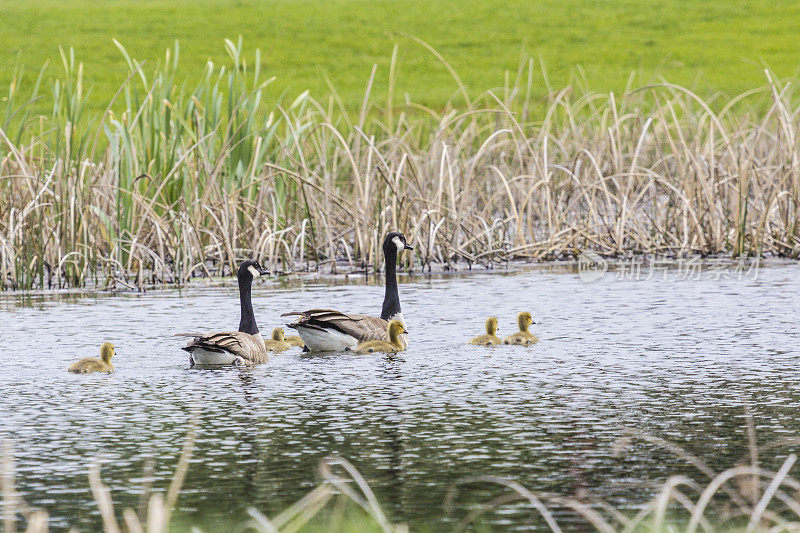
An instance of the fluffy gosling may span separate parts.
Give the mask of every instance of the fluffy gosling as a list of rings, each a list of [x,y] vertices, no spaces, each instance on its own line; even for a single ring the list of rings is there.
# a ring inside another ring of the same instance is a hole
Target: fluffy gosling
[[[528,331],[529,326],[535,323],[532,318],[531,313],[527,312],[520,312],[517,317],[517,320],[519,331],[511,335],[507,336],[503,339],[503,344],[510,345],[520,345],[527,346],[538,342],[538,338]]]
[[[407,333],[403,324],[398,320],[391,320],[388,325],[388,330],[389,342],[382,340],[373,340],[362,342],[357,346],[355,352],[363,354],[380,352],[385,353],[396,353],[404,350],[405,347],[400,337],[403,334]]]
[[[468,344],[484,346],[493,346],[501,344],[502,342],[500,338],[495,335],[498,329],[498,319],[493,316],[486,319],[485,328],[486,334],[475,337],[468,342]]]
[[[101,345],[101,358],[84,358],[69,366],[68,371],[72,373],[83,373],[104,372],[109,373],[114,372],[114,367],[110,361],[115,354],[115,348],[113,344],[106,342]]]
[[[267,351],[272,351],[276,353],[279,353],[289,349],[292,345],[285,340],[283,328],[275,328],[272,333],[271,339],[264,340],[264,344]]]
[[[294,335],[289,335],[284,337],[285,342],[287,342],[290,346],[294,346],[302,348],[305,348],[305,344],[300,336]]]

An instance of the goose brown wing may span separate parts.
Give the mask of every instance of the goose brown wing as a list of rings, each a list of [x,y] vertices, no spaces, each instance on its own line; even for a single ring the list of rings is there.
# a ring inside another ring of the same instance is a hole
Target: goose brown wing
[[[375,340],[389,342],[388,327],[388,321],[381,318],[361,315],[351,315],[353,321],[341,324],[343,328],[350,327],[353,333],[348,333],[354,336],[356,331],[360,334],[356,337],[361,342]]]
[[[328,309],[314,309],[309,311],[285,313],[281,316],[298,316],[298,320],[286,326],[294,328],[298,326],[323,331],[329,329],[333,329],[356,338],[359,343],[371,340],[389,340],[388,331],[388,322],[384,319],[364,315],[348,314]]]
[[[193,340],[183,349],[190,352],[195,348],[200,348],[214,352],[228,352],[236,356],[239,356],[254,364],[262,363],[268,361],[268,355],[264,346],[256,337],[247,333],[239,332],[224,332],[197,336],[194,336]]]

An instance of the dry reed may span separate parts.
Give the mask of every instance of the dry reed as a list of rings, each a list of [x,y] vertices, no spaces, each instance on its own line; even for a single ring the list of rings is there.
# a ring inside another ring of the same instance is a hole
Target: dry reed
[[[163,65],[148,70],[116,43],[131,72],[102,115],[88,115],[81,67],[71,51],[62,53],[64,72],[44,99],[42,75],[28,94],[21,95],[18,77],[10,87],[5,109],[0,108],[0,275],[6,288],[101,286],[140,288],[148,284],[183,283],[193,276],[226,275],[242,257],[256,257],[278,272],[337,268],[337,262],[353,270],[380,264],[380,238],[390,227],[405,230],[416,251],[404,259],[406,269],[459,264],[491,266],[497,262],[570,258],[589,249],[604,255],[647,253],[675,256],[718,254],[797,257],[800,252],[798,217],[800,178],[797,132],[800,118],[792,83],[779,81],[766,71],[766,85],[730,99],[706,101],[688,89],[664,83],[617,95],[581,91],[579,82],[537,100],[537,66],[526,60],[503,87],[472,96],[462,84],[444,109],[429,109],[409,101],[380,102],[371,95],[376,69],[368,81],[362,105],[356,115],[343,107],[335,92],[320,102],[304,92],[291,102],[264,103],[260,52],[249,62],[240,41],[226,41],[230,65],[208,65],[198,81],[185,85],[175,78],[179,47],[167,51]],[[45,100],[53,105],[50,114],[35,114]],[[398,93],[391,74],[389,95]]]

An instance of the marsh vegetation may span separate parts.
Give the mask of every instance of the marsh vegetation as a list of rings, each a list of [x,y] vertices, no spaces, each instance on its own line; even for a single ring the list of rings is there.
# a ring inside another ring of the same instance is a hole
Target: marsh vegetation
[[[183,283],[192,277],[231,273],[241,257],[256,257],[275,271],[362,269],[379,263],[380,237],[392,228],[402,228],[417,251],[403,259],[405,268],[463,265],[488,267],[506,261],[570,258],[587,249],[606,255],[656,253],[669,256],[718,254],[798,256],[798,108],[793,85],[764,72],[766,84],[726,101],[706,101],[686,88],[664,83],[618,94],[581,93],[574,85],[552,90],[543,105],[535,105],[530,95],[542,72],[533,60],[522,62],[503,88],[472,94],[461,84],[458,97],[442,109],[372,98],[370,77],[358,113],[350,113],[335,94],[321,102],[304,92],[285,105],[266,106],[262,94],[269,81],[258,51],[248,55],[240,42],[227,41],[228,64],[209,64],[200,76],[184,81],[175,75],[179,52],[177,42],[158,67],[142,65],[117,44],[131,71],[104,114],[88,114],[82,64],[72,51],[63,51],[63,74],[47,88],[41,78],[29,92],[12,83],[0,120],[0,271],[5,287],[71,287],[100,284],[140,287],[149,283]],[[36,115],[31,107],[42,99],[52,102],[52,113]]]

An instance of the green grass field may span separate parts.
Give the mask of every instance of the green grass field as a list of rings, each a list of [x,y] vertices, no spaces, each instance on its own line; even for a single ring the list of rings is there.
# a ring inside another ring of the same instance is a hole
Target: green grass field
[[[790,0],[756,1],[705,0],[701,1],[492,0],[111,0],[101,2],[86,0],[0,0],[0,84],[7,85],[17,61],[26,67],[23,85],[32,83],[41,64],[50,61],[49,76],[61,69],[58,47],[74,47],[90,87],[92,107],[102,109],[126,77],[127,66],[111,38],[120,40],[134,57],[154,67],[176,38],[181,42],[180,71],[194,84],[208,58],[220,65],[229,61],[222,40],[242,35],[250,59],[255,48],[261,48],[264,72],[277,78],[267,95],[276,96],[285,91],[292,97],[307,89],[319,99],[328,93],[326,75],[349,107],[358,106],[373,64],[378,64],[374,94],[386,94],[393,46],[398,45],[399,61],[395,96],[438,107],[457,91],[457,85],[438,59],[403,34],[411,34],[433,45],[452,65],[472,94],[503,85],[506,71],[516,72],[522,53],[544,60],[552,87],[564,86],[581,67],[589,88],[597,91],[622,90],[633,71],[638,86],[662,77],[678,84],[691,85],[707,95],[717,89],[733,95],[763,83],[762,66],[767,65],[782,77],[793,76],[800,61],[800,41],[795,33],[800,22],[800,4]],[[546,90],[542,77],[536,86]]]

